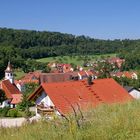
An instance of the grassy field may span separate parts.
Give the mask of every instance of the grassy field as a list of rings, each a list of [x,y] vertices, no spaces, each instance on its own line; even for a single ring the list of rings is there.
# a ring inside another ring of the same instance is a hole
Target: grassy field
[[[21,69],[15,69],[14,72],[16,81],[17,80],[18,80],[22,78],[25,74]]]
[[[75,117],[69,117],[70,121],[68,122],[64,120],[58,119],[57,119],[50,121],[41,121],[37,123],[33,123],[29,125],[25,125],[19,128],[0,128],[0,140],[139,140],[140,138],[140,101],[135,101],[124,104],[115,104],[111,106],[105,105],[103,105],[93,110],[89,110],[88,112],[83,113],[84,117],[84,120],[80,122],[80,127],[77,126],[75,119]]]
[[[113,57],[117,55],[115,54],[105,54],[103,55],[94,55],[80,56],[65,56],[51,57],[39,59],[36,60],[39,62],[44,62],[42,63],[51,62],[55,62],[56,61],[64,63],[70,63],[68,64],[72,63],[76,65],[82,65],[84,61],[84,60],[95,61],[93,60],[109,57]]]

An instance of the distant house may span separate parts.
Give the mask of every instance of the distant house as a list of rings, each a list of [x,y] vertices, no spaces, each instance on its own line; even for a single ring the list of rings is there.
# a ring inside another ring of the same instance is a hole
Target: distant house
[[[121,59],[118,57],[113,57],[108,59],[107,58],[107,62],[114,65],[115,63],[118,67],[119,69],[125,61],[125,59]]]
[[[80,80],[82,80],[88,78],[90,76],[92,76],[94,80],[95,79],[97,78],[93,73],[92,71],[86,70],[81,70],[83,71],[79,71],[78,74]]]
[[[124,77],[132,79],[136,79],[137,81],[138,77],[138,76],[136,72],[133,72],[125,71],[123,72],[111,73],[111,76],[115,76],[119,78],[122,77]]]
[[[35,83],[39,81],[39,77],[41,73],[41,72],[36,71],[34,72],[30,72],[25,75],[21,80],[20,78],[21,81],[30,82],[35,82]]]
[[[86,72],[83,70],[81,71],[79,71],[78,74],[80,80],[84,79],[88,77]]]
[[[56,64],[57,66],[56,62],[50,62],[48,65],[48,67],[52,68],[56,68]]]
[[[58,71],[61,73],[63,73],[72,72],[73,70],[72,66],[69,64],[57,64],[56,66]]]
[[[6,98],[7,98],[0,106],[0,108],[3,108],[8,106],[12,108],[16,107],[17,104],[21,102],[22,98],[22,93],[19,91],[14,82],[14,77],[12,68],[10,62],[9,62],[7,67],[5,71],[5,80],[2,80],[0,85],[0,89],[2,89],[5,93]]]
[[[133,87],[127,86],[124,87],[126,90],[132,97],[136,99],[140,99],[140,90],[137,89]]]
[[[32,83],[39,84],[39,78],[41,74],[41,72],[36,72],[38,71],[34,72],[30,72],[23,77],[19,80],[15,80],[15,83],[18,89],[22,92],[26,91],[25,90],[25,84]]]
[[[73,81],[62,82],[56,83],[42,83],[40,86],[29,98],[30,101],[35,101],[36,105],[36,115],[38,116],[42,116],[50,117],[54,115],[64,116],[65,115],[73,112],[74,108],[76,112],[79,108],[83,110],[105,103],[109,104],[116,103],[121,103],[134,99],[127,92],[124,88],[119,85],[115,80],[111,79],[97,79],[99,80],[94,80],[90,86],[87,82],[87,80]]]

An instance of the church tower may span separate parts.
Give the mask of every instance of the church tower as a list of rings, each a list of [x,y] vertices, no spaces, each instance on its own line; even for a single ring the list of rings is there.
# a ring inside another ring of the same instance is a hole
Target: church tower
[[[9,80],[11,83],[12,85],[14,82],[14,76],[11,64],[10,65],[10,61],[9,60],[8,65],[5,71],[5,80]]]

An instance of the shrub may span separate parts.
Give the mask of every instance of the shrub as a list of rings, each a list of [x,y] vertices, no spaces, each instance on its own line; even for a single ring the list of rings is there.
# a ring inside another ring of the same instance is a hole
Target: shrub
[[[23,115],[23,113],[17,109],[15,108],[11,109],[10,109],[7,114],[8,117],[22,117]]]
[[[0,117],[6,117],[8,112],[10,108],[9,107],[5,107],[5,108],[0,109]]]

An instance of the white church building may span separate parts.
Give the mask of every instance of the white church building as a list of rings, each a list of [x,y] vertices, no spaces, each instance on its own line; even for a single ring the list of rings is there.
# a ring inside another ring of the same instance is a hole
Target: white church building
[[[0,89],[2,89],[4,91],[6,98],[5,102],[4,100],[3,103],[0,104],[0,108],[4,108],[4,107],[8,106],[12,108],[16,107],[17,104],[21,102],[22,98],[22,94],[16,86],[14,82],[14,72],[10,63],[9,61],[8,64],[8,65],[5,71],[5,76],[4,80],[1,81],[0,85]]]

